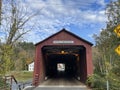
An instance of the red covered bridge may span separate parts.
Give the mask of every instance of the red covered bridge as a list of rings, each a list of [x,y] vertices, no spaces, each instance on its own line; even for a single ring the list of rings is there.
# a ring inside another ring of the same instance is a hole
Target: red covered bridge
[[[49,78],[53,77],[57,77],[60,75],[62,76],[63,75],[67,77],[74,77],[81,81],[81,82],[85,82],[88,76],[92,74],[93,72],[92,55],[92,43],[89,42],[68,31],[64,29],[56,33],[42,41],[36,44],[35,60],[34,71],[34,76],[33,83],[34,85],[38,85],[45,80],[46,77],[50,77]],[[59,69],[65,74],[58,74],[59,71],[60,73]],[[60,69],[59,67],[60,67],[62,68]]]

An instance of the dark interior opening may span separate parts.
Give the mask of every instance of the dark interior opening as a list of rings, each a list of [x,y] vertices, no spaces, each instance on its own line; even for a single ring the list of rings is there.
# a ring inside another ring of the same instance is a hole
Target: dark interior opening
[[[74,77],[77,78],[77,79],[82,81],[83,79],[83,82],[86,76],[86,59],[85,48],[82,46],[44,46],[42,49],[45,67],[45,73],[46,77],[53,78],[70,78]],[[61,70],[58,70],[58,64],[60,68],[59,69]]]
[[[76,59],[75,55],[69,54],[63,54],[65,55],[59,54],[51,54],[49,55],[48,56],[49,60],[48,61],[48,65],[46,66],[47,70],[46,71],[46,75],[50,77],[71,77],[76,76],[74,75],[78,72],[76,72],[77,70],[76,63]],[[58,71],[57,66],[59,63],[66,65],[65,66],[65,71]]]

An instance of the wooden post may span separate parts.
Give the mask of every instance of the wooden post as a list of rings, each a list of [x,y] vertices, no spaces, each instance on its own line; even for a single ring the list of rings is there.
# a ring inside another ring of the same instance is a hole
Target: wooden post
[[[6,81],[6,77],[5,75],[5,80],[4,84],[5,84],[3,88],[5,89],[6,82],[7,80]]]
[[[10,86],[10,90],[12,90],[12,76],[10,76],[10,82],[11,82]]]

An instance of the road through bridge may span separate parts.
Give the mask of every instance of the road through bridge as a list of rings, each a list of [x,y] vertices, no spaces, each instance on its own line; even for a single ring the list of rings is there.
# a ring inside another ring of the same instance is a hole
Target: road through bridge
[[[62,78],[52,78],[48,79],[39,85],[40,86],[34,87],[28,87],[23,90],[93,90],[89,88],[85,85],[79,81],[74,78],[66,78],[60,77]]]
[[[92,54],[92,43],[91,43],[64,29],[56,33],[42,41],[36,44],[36,48],[34,64],[33,84],[34,86],[38,86],[46,82],[49,82],[49,84],[53,84],[54,86],[57,84],[59,87],[59,84],[65,86],[68,84],[69,86],[73,86],[73,84],[78,85],[79,83],[81,87],[81,85],[80,82],[85,83],[87,79],[87,77],[93,74]],[[48,79],[47,81],[45,80]],[[59,82],[60,79],[60,84]],[[56,87],[53,88],[58,88]],[[76,81],[77,80],[79,81]],[[78,83],[75,83],[76,82]]]

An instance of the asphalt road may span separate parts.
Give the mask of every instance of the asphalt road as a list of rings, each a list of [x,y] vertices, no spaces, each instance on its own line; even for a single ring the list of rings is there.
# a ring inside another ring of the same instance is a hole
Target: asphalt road
[[[90,90],[92,89],[88,89],[87,86],[84,85],[84,84],[77,80],[73,78],[72,79],[58,78],[60,79],[56,78],[58,79],[49,79],[40,84],[38,87],[28,87],[25,89],[23,90]]]

